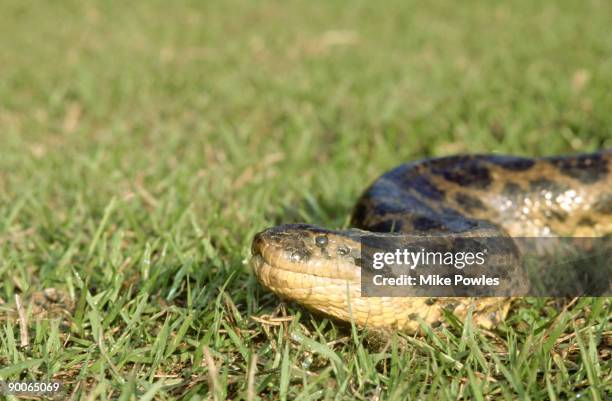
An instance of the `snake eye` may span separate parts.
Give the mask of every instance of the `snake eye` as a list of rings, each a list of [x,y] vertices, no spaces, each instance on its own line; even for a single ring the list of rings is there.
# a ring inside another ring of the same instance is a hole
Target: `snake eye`
[[[318,235],[320,236],[315,237],[315,242],[317,246],[321,246],[322,247],[327,245],[328,241],[328,240],[327,236],[323,235]]]
[[[343,245],[343,246],[338,247],[337,251],[338,253],[338,255],[343,256],[347,255],[350,253],[350,249],[347,247]]]

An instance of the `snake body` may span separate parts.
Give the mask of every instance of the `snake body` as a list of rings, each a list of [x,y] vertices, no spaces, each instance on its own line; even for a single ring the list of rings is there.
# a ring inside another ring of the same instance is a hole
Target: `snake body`
[[[489,328],[504,318],[509,308],[509,298],[492,298],[361,297],[359,238],[364,235],[389,235],[393,233],[428,235],[478,235],[479,229],[491,236],[524,237],[598,237],[612,234],[612,149],[596,153],[540,158],[529,158],[493,155],[465,155],[428,159],[404,164],[382,175],[367,188],[355,205],[351,220],[351,230],[333,230],[302,224],[283,225],[264,230],[255,236],[252,247],[252,264],[256,277],[267,288],[283,298],[295,301],[308,308],[343,321],[353,320],[359,326],[395,329],[411,332],[419,329],[419,319],[433,326],[439,325],[446,309],[464,318],[471,306],[475,323]]]

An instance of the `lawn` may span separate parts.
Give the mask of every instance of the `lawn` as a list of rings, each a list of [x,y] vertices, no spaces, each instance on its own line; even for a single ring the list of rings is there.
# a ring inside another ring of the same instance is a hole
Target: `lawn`
[[[304,222],[335,228],[347,226],[350,209],[362,190],[382,172],[406,160],[468,152],[546,155],[612,148],[612,3],[602,1],[512,2],[384,2],[235,1],[119,2],[59,1],[39,3],[5,0],[0,5],[0,380],[61,380],[65,396],[75,400],[273,399],[464,400],[502,399],[605,400],[612,393],[612,307],[609,299],[517,299],[507,320],[490,333],[449,317],[451,329],[426,329],[423,336],[392,335],[385,344],[373,345],[366,331],[339,325],[279,299],[258,285],[248,266],[252,234],[275,223]]]

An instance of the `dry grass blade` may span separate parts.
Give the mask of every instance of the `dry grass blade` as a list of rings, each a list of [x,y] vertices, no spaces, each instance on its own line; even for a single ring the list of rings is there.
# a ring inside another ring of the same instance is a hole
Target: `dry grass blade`
[[[247,381],[247,401],[254,401],[256,396],[255,389],[255,378],[257,370],[257,354],[254,352],[251,357],[251,360],[249,366]]]
[[[215,401],[219,401],[221,399],[220,394],[220,389],[218,373],[217,367],[208,347],[204,345],[203,352],[206,364],[208,368],[209,384],[210,391]]]
[[[27,317],[21,301],[20,296],[16,293],[15,298],[16,306],[18,314],[20,326],[20,344],[23,349],[29,345],[28,327],[27,322]]]

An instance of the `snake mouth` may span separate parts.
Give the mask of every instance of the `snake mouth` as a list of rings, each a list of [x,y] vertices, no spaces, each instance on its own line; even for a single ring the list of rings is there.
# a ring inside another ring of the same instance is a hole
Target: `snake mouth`
[[[250,260],[250,264],[252,268],[257,272],[260,268],[261,270],[262,265],[266,263],[263,258],[261,254],[253,254]]]

